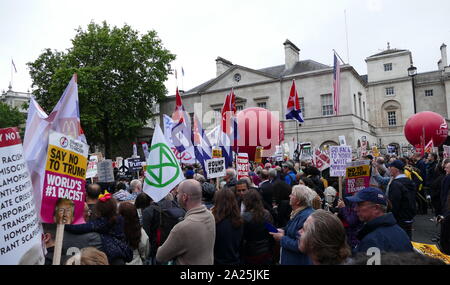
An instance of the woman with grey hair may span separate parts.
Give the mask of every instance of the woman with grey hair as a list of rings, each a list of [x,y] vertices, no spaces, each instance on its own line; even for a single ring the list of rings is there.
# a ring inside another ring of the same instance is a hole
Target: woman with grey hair
[[[308,265],[312,264],[310,258],[299,250],[298,243],[298,231],[303,228],[303,225],[306,220],[314,211],[311,206],[316,194],[315,192],[305,185],[297,185],[292,188],[292,192],[290,196],[290,204],[292,208],[292,211],[290,219],[284,229],[278,229],[278,233],[271,233],[275,240],[279,241],[281,249],[280,264],[283,265]]]
[[[335,265],[342,264],[350,257],[351,253],[350,247],[347,243],[346,232],[341,221],[333,214],[327,211],[320,209],[311,214],[304,223],[303,227],[299,232],[300,239],[299,242],[299,250],[309,255],[315,265]]]

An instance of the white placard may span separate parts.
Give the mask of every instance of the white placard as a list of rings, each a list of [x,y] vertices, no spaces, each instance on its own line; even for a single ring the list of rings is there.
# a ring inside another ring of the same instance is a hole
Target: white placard
[[[352,161],[352,150],[350,146],[330,146],[330,158],[331,162],[330,171],[330,176],[333,177],[345,176],[346,172],[346,165]]]
[[[215,158],[217,159],[213,159],[207,160],[205,161],[205,165],[207,177],[208,179],[222,177],[226,175],[225,160],[225,158]]]

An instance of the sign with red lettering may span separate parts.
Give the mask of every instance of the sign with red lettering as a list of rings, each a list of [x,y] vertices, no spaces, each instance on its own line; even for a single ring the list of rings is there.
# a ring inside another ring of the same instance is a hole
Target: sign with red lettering
[[[41,248],[41,232],[39,225],[39,217],[36,211],[35,203],[32,188],[31,179],[23,153],[23,149],[19,133],[17,128],[8,128],[4,129],[0,129],[0,228],[0,265],[13,265],[20,264],[25,259],[24,254],[34,247]],[[43,254],[40,258],[44,259]]]

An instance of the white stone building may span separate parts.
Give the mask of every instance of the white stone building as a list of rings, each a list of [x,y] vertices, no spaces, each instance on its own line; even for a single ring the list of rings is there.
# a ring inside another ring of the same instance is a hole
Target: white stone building
[[[0,95],[0,102],[6,103],[7,104],[12,107],[17,107],[19,111],[26,114],[28,109],[24,109],[23,106],[24,103],[28,103],[31,97],[31,93],[19,92],[12,91],[12,87],[10,84],[8,87],[8,91],[3,91]]]
[[[295,121],[285,121],[285,110],[292,82],[295,79],[305,121],[298,129],[299,141],[311,142],[315,146],[338,144],[338,136],[344,135],[348,144],[356,148],[358,141],[365,137],[371,146],[376,145],[383,149],[388,145],[396,146],[398,152],[405,152],[409,147],[403,133],[405,122],[414,112],[412,85],[412,78],[408,76],[408,69],[412,64],[412,53],[407,50],[388,49],[380,53],[370,56],[366,59],[368,75],[361,75],[350,65],[341,65],[341,95],[340,112],[337,117],[333,112],[333,67],[310,60],[301,58],[300,49],[287,39],[284,44],[285,64],[257,70],[235,64],[220,57],[216,59],[217,72],[216,77],[182,94],[182,98],[185,109],[192,115],[195,103],[201,103],[201,113],[206,114],[210,111],[215,111],[215,115],[202,118],[205,127],[215,126],[220,118],[220,111],[226,95],[233,88],[237,98],[237,111],[250,107],[260,107],[279,112],[279,119],[285,124],[285,142],[296,139],[297,133]],[[425,73],[420,73],[415,76],[416,108],[417,112],[428,110],[436,112],[448,119],[450,114],[450,68],[447,63],[446,54],[446,46],[442,44],[439,70]],[[175,107],[175,96],[169,96],[161,106],[161,114],[171,114]]]

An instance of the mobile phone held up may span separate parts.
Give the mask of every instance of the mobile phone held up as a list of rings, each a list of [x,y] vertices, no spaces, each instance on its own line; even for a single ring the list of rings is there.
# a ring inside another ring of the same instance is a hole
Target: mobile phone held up
[[[272,225],[272,224],[265,222],[264,225],[268,231],[274,233],[278,233],[278,232],[277,228]]]

